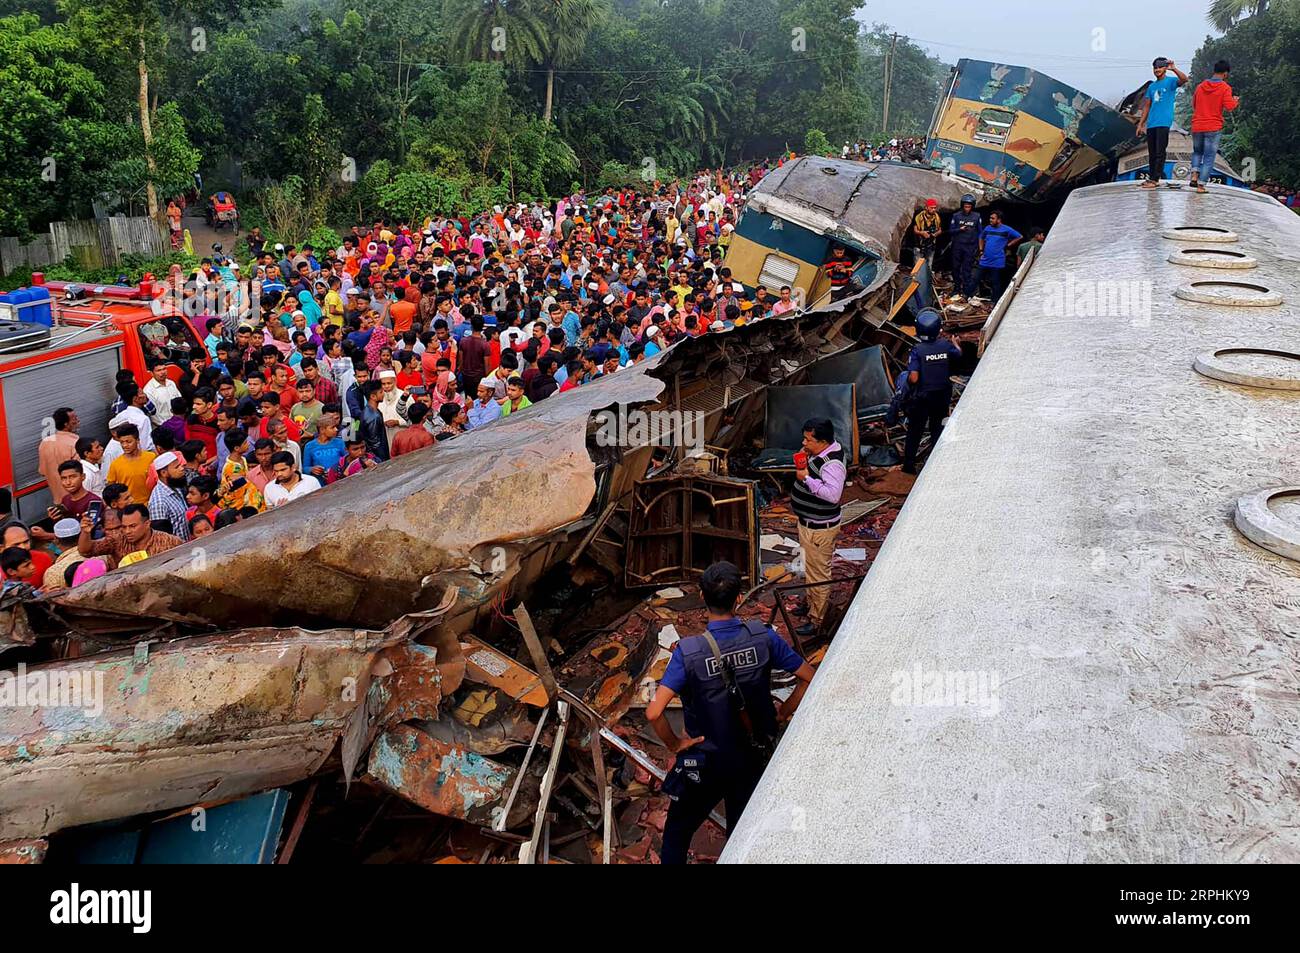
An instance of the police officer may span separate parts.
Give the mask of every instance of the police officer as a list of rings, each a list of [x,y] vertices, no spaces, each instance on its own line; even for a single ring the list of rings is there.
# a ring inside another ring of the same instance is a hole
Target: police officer
[[[908,380],[912,388],[912,398],[907,409],[907,427],[903,468],[903,473],[916,474],[916,456],[923,433],[928,423],[932,439],[932,446],[938,442],[951,404],[952,388],[950,377],[953,367],[953,361],[961,357],[961,351],[949,340],[940,340],[943,319],[935,309],[924,309],[916,318],[916,328],[919,341],[912,349],[908,365]]]
[[[974,209],[974,197],[970,193],[962,196],[960,211],[951,216],[948,230],[951,237],[952,270],[954,295],[951,300],[959,303],[975,293],[973,267],[978,257],[982,218]]]
[[[675,646],[655,696],[645,712],[648,722],[677,759],[662,788],[672,798],[663,833],[661,863],[684,865],[692,837],[720,800],[725,801],[728,832],[734,830],[774,747],[777,726],[792,716],[815,672],[771,627],[757,620],[742,621],[733,614],[742,592],[742,576],[735,565],[720,561],[707,568],[700,578],[701,593],[708,611],[707,634],[683,638]],[[770,678],[773,668],[793,673],[798,681],[794,691],[778,710],[770,692]],[[664,715],[667,705],[680,695],[687,737],[679,737]]]

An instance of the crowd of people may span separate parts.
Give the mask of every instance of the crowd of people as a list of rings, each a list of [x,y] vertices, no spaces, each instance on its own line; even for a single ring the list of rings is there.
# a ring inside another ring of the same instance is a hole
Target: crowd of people
[[[925,162],[925,136],[899,137],[881,138],[875,143],[861,139],[851,143],[846,141],[841,148],[841,158],[873,162],[892,161],[915,162]]]
[[[567,196],[552,205],[512,204],[469,218],[437,217],[356,227],[334,248],[271,244],[254,228],[243,263],[215,253],[192,276],[175,269],[159,287],[158,307],[187,314],[202,337],[201,349],[178,333],[149,350],[149,378],[142,387],[129,371],[120,371],[107,434],[81,434],[75,407],[53,410],[54,431],[40,445],[40,466],[54,501],[44,519],[28,527],[4,512],[5,535],[0,553],[6,579],[48,590],[71,585],[247,519],[390,460],[485,426],[542,401],[642,362],[676,342],[793,310],[797,299],[790,287],[745,289],[722,263],[745,195],[767,170],[757,166],[740,173],[705,172],[683,182]]]
[[[1252,185],[1252,190],[1270,196],[1287,207],[1300,213],[1300,189],[1283,185],[1272,180]]]

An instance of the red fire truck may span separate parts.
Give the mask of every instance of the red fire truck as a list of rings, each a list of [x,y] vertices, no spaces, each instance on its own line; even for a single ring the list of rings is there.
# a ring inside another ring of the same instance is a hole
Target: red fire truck
[[[130,369],[141,387],[151,378],[146,365],[153,356],[175,362],[203,344],[191,320],[156,298],[157,286],[147,279],[137,286],[94,286],[52,281],[45,285],[51,296],[52,326],[20,323],[22,314],[0,314],[0,484],[13,492],[15,515],[24,520],[41,520],[52,500],[38,468],[38,446],[43,436],[53,432],[52,412],[60,406],[73,407],[80,419],[80,435],[107,438],[108,410],[115,398],[115,372]],[[173,362],[168,372],[174,379],[179,377],[180,366]]]

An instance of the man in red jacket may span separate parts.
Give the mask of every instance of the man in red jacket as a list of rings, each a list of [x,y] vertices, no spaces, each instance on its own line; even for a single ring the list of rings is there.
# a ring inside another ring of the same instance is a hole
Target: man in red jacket
[[[1228,79],[1230,64],[1225,59],[1215,62],[1213,76],[1199,84],[1193,93],[1193,108],[1192,129],[1193,149],[1192,168],[1190,184],[1196,187],[1197,192],[1203,194],[1207,191],[1205,185],[1214,173],[1215,161],[1224,123],[1223,112],[1237,109],[1240,100],[1233,95]]]

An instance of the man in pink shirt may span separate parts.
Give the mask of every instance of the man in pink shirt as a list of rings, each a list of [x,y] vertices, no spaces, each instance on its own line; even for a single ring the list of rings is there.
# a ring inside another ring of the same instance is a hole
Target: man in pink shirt
[[[772,316],[778,316],[794,309],[795,303],[792,298],[792,289],[788,286],[783,286],[780,290],[780,295],[778,300],[773,306],[771,312]]]
[[[45,480],[55,501],[61,498],[64,492],[57,467],[64,461],[77,459],[76,446],[78,439],[79,420],[74,410],[65,406],[54,410],[52,417],[54,432],[43,438],[38,446],[38,469]]]

